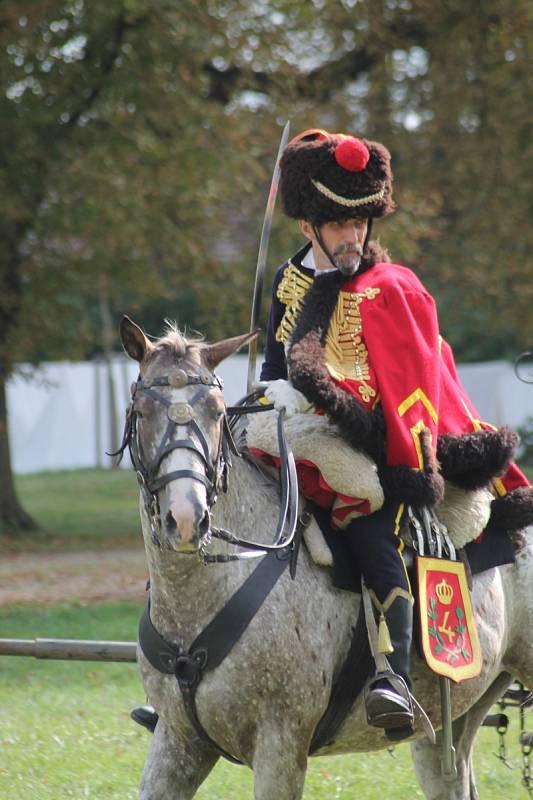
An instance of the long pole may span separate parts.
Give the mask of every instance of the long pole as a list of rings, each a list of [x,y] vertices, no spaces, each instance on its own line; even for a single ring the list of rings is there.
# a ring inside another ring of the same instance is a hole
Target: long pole
[[[441,700],[442,734],[442,775],[444,780],[452,782],[457,778],[456,753],[453,743],[453,737],[451,707],[450,679],[444,676],[439,676]]]
[[[54,639],[36,638],[38,639],[0,639],[0,655],[21,656],[32,657],[40,659],[75,660],[80,660],[110,662],[136,662],[137,642],[86,640]]]

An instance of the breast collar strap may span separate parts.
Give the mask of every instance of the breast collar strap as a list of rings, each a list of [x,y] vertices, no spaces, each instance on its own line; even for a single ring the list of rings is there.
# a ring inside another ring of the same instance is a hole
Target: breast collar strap
[[[243,763],[222,748],[207,734],[198,717],[195,698],[197,688],[204,673],[220,665],[241,637],[290,562],[290,550],[283,553],[270,553],[263,558],[241,586],[194,641],[187,651],[165,639],[156,629],[151,620],[149,600],[141,618],[139,626],[139,644],[144,655],[151,665],[160,672],[176,676],[190,721],[200,738],[212,746],[222,756],[234,763]]]

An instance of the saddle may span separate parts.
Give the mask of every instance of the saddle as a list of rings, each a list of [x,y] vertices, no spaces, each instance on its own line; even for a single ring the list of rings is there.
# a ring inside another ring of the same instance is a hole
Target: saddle
[[[370,513],[379,510],[384,502],[384,494],[378,476],[377,465],[367,454],[355,449],[344,440],[337,426],[325,416],[314,414],[297,414],[285,421],[285,429],[287,440],[296,460],[314,464],[333,491],[339,494],[361,499]],[[436,509],[437,517],[446,527],[453,545],[459,550],[478,539],[486,528],[490,517],[493,495],[488,488],[464,489],[446,481],[445,497]],[[277,439],[277,412],[271,411],[247,418],[245,437],[246,445],[251,454],[264,453],[279,458]],[[324,537],[313,527],[308,528],[304,536],[308,548],[314,560],[322,566],[333,566],[336,547],[331,537],[329,521],[325,524],[323,515],[319,511],[317,518]],[[513,547],[508,537],[494,531],[482,553],[474,553],[474,567],[477,571],[513,561]],[[332,535],[342,538],[342,532],[337,531]],[[491,550],[495,551],[494,564],[490,556]]]

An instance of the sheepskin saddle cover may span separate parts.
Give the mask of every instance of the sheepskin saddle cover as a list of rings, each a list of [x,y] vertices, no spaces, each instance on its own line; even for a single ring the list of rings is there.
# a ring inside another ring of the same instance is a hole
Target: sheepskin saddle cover
[[[383,507],[384,495],[379,480],[376,464],[368,455],[355,449],[343,439],[337,427],[324,416],[311,413],[301,413],[289,417],[284,424],[287,440],[296,460],[306,460],[315,464],[330,487],[337,493],[368,500],[371,510],[376,511]],[[465,490],[446,482],[444,499],[435,510],[439,519],[447,528],[454,545],[459,548],[478,537],[487,525],[490,515],[490,507],[493,497],[488,489]],[[269,411],[248,417],[246,441],[248,447],[259,449],[271,455],[279,457],[279,449],[277,435],[277,411]]]
[[[284,426],[287,440],[296,460],[307,460],[316,465],[328,485],[337,493],[356,498],[368,500],[372,511],[378,511],[384,504],[384,495],[379,480],[376,466],[370,457],[350,446],[342,437],[337,427],[329,421],[326,416],[309,413],[295,414],[284,421]],[[250,416],[246,436],[248,447],[258,448],[271,455],[279,457],[279,448],[277,434],[277,412],[274,410]]]

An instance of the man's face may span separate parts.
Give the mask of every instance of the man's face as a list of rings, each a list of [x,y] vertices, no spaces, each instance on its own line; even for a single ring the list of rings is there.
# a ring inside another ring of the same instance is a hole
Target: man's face
[[[368,223],[367,218],[351,218],[338,221],[325,223],[320,227],[319,231],[325,246],[329,251],[338,270],[347,276],[353,275],[358,269],[363,252],[363,247],[367,231]],[[331,268],[331,264],[316,238],[312,225],[305,221],[301,221],[300,226],[303,233],[312,241],[317,269],[326,269]]]

